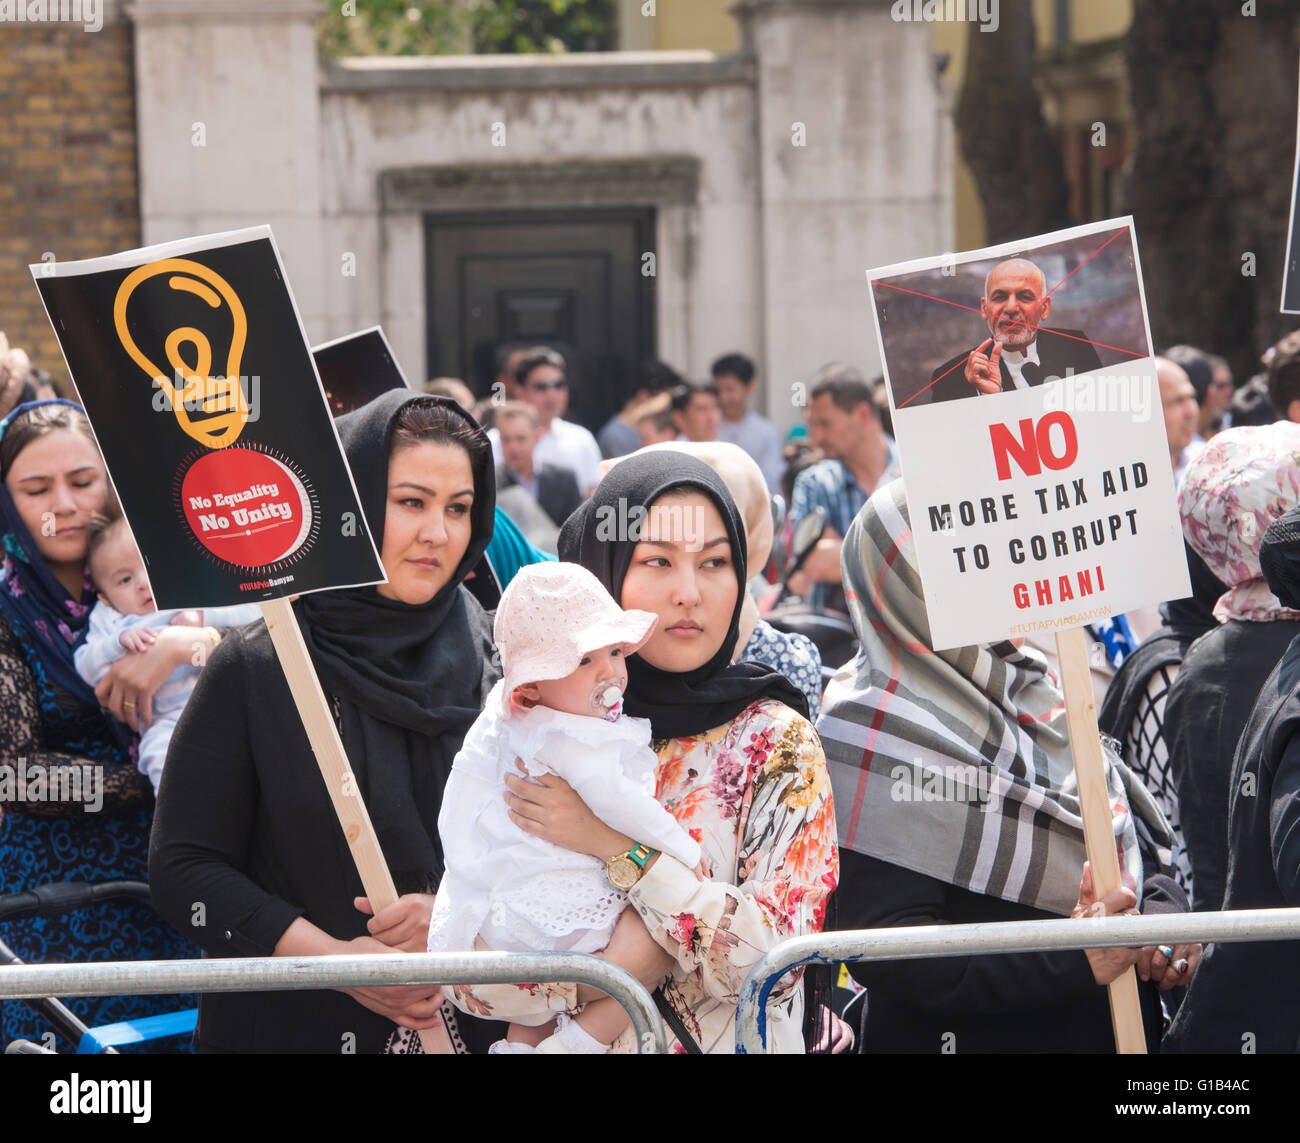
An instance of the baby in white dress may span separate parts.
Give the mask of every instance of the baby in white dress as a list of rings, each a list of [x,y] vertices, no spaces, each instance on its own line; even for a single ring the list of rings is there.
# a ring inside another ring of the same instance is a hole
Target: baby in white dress
[[[476,947],[511,951],[564,950],[592,953],[605,948],[628,897],[611,883],[601,860],[556,846],[527,833],[511,821],[504,798],[506,774],[517,774],[516,757],[533,776],[550,772],[564,779],[605,824],[641,843],[642,850],[666,852],[693,869],[700,861],[700,847],[654,798],[656,757],[650,749],[650,722],[622,715],[622,696],[628,680],[624,660],[647,641],[659,618],[651,612],[621,610],[592,573],[574,564],[544,563],[522,568],[502,595],[493,632],[506,676],[494,687],[455,760],[438,819],[447,870],[436,895],[428,942],[429,951],[470,951]],[[602,1052],[627,1023],[616,1001],[606,998],[587,1005],[574,1019],[562,1014],[555,1032],[535,1047],[542,1052]],[[528,1051],[537,1038],[512,1025],[511,1035],[493,1050]]]

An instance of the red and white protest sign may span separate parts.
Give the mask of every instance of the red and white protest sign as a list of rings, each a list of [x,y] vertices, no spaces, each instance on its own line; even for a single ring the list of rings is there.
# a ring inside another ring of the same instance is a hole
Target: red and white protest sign
[[[969,253],[921,260],[870,271],[876,320],[935,650],[1073,627],[1190,593],[1167,441],[1131,222],[1119,219]]]

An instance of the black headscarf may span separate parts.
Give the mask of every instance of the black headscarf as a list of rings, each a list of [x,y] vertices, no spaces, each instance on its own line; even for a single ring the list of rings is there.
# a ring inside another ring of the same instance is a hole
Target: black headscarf
[[[607,474],[590,497],[563,525],[558,544],[560,559],[580,564],[595,574],[616,601],[621,599],[622,589],[648,508],[668,490],[685,487],[701,492],[716,505],[725,526],[738,579],[743,580],[747,557],[744,529],[737,508],[724,482],[710,467],[689,455],[652,449],[624,459]],[[690,672],[676,673],[654,668],[638,654],[628,659],[628,686],[625,709],[632,716],[650,719],[655,738],[687,737],[724,725],[760,697],[774,698],[808,718],[807,697],[783,675],[753,661],[728,665],[737,644],[744,583],[740,582],[727,636],[709,662]]]
[[[1128,734],[1146,697],[1149,681],[1158,670],[1181,663],[1192,643],[1219,624],[1213,613],[1214,604],[1228,589],[1190,545],[1184,543],[1193,595],[1160,605],[1162,626],[1128,656],[1110,683],[1098,719],[1100,730],[1118,741],[1127,749]],[[1137,766],[1139,761],[1124,755],[1131,766]]]
[[[409,605],[381,596],[374,586],[306,595],[294,607],[324,690],[339,702],[344,746],[400,893],[430,890],[441,880],[444,864],[436,826],[443,791],[455,756],[498,674],[492,663],[491,622],[477,601],[460,585],[491,540],[496,499],[490,449],[473,470],[472,534],[467,551],[446,585],[425,605]],[[385,527],[390,444],[396,418],[412,401],[445,406],[482,437],[482,433],[452,400],[393,389],[335,422],[375,544],[381,545]]]
[[[1266,531],[1261,544],[1260,557],[1261,568],[1269,588],[1286,608],[1300,609],[1300,507],[1292,509],[1272,522]]]

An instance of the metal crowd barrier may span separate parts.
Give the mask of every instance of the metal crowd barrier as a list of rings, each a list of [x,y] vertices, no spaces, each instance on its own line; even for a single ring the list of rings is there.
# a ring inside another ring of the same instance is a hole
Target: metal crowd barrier
[[[745,979],[736,1013],[736,1050],[738,1054],[766,1052],[767,1031],[766,1004],[777,981],[791,969],[810,964],[930,958],[1109,947],[1300,939],[1300,908],[1214,912],[966,924],[830,932],[785,940],[760,959]]]
[[[590,985],[616,999],[626,1011],[636,1033],[638,1053],[665,1053],[665,1032],[651,996],[633,976],[609,961],[585,954],[558,952],[534,953],[480,952],[219,959],[176,961],[140,961],[87,964],[31,965],[0,967],[0,998],[24,998],[267,991],[430,984],[470,984],[575,982]]]

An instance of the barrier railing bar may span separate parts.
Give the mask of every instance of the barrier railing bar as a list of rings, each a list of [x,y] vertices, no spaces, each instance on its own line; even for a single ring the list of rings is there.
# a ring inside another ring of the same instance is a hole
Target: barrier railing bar
[[[407,985],[577,982],[589,985],[615,998],[627,1012],[635,1032],[638,1052],[665,1053],[667,1044],[661,1019],[649,994],[633,976],[612,962],[585,954],[557,952],[531,953],[480,952],[463,954],[443,953],[256,958],[178,961],[136,961],[88,964],[0,966],[0,998],[133,995],[196,992],[240,992]]]
[[[753,966],[744,983],[736,1012],[736,1051],[740,1054],[766,1051],[766,1004],[778,980],[793,968],[809,964],[835,964],[840,962],[930,958],[1108,947],[1300,939],[1300,908],[1220,912],[998,922],[830,932],[788,939],[772,949]]]

